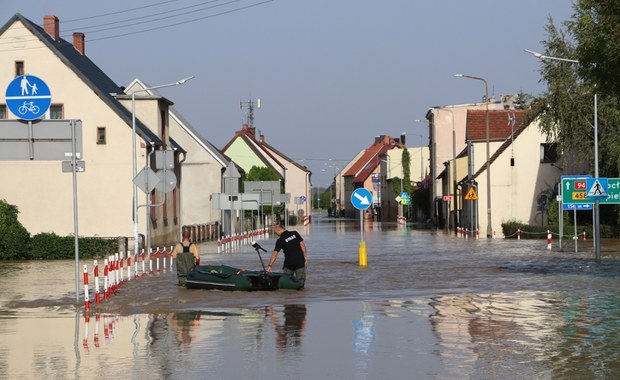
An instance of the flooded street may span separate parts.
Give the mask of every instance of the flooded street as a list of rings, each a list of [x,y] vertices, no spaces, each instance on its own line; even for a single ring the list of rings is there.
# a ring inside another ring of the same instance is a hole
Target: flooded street
[[[591,240],[579,242],[579,253],[574,252],[572,244],[563,253],[555,246],[548,252],[545,240],[465,240],[434,231],[408,229],[395,225],[367,224],[364,233],[368,255],[368,267],[358,266],[359,225],[354,221],[318,219],[308,228],[299,228],[308,248],[308,277],[304,291],[242,292],[190,290],[176,286],[176,275],[169,270],[125,282],[115,294],[85,315],[83,304],[75,305],[74,261],[1,263],[0,274],[0,379],[30,378],[71,379],[102,377],[186,379],[500,379],[620,378],[620,250],[604,241],[601,263],[595,262]],[[250,246],[231,253],[218,253],[215,243],[200,244],[201,263],[230,265],[255,271],[262,267],[258,256]],[[259,242],[269,251],[274,247],[274,238]],[[281,253],[275,267],[280,268],[283,258]],[[261,254],[266,261],[269,252]]]

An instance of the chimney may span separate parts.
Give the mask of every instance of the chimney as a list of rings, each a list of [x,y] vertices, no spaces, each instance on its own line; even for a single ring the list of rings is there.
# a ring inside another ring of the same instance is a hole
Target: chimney
[[[400,135],[400,143],[404,148],[406,145],[406,136],[404,133]]]
[[[54,40],[55,41],[59,41],[59,18],[53,15],[47,15],[45,16],[44,17],[44,29]]]
[[[85,37],[84,33],[78,32],[74,32],[73,35],[73,45],[76,50],[82,55],[85,55]]]
[[[260,136],[260,140],[258,140],[262,143],[266,142],[265,141],[265,138],[263,134],[261,132]]]

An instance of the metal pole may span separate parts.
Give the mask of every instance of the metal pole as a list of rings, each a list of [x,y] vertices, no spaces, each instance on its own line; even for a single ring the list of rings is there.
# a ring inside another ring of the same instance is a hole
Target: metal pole
[[[136,128],[135,105],[135,94],[139,92],[144,92],[156,89],[168,87],[184,84],[195,77],[191,76],[172,83],[149,87],[133,91],[131,95],[132,105],[131,111],[132,113],[132,165],[133,177],[132,181],[137,177],[137,162],[136,139]],[[134,249],[134,253],[136,256],[139,252],[139,245],[138,236],[139,232],[138,223],[138,199],[137,184],[133,181],[133,215]]]
[[[77,191],[77,179],[76,170],[77,166],[76,155],[76,142],[75,119],[70,121],[71,126],[72,144],[72,166],[73,188],[73,200],[74,222],[74,240],[75,262],[75,274],[76,296],[76,303],[79,303],[80,296],[79,295],[79,245],[78,222],[78,214]]]
[[[600,261],[601,257],[600,246],[600,218],[599,199],[596,197],[594,206],[595,208],[594,239],[595,237],[595,255],[596,261]],[[598,181],[599,173],[598,148],[598,135],[597,98],[597,94],[594,94],[594,143],[595,173],[595,177]]]

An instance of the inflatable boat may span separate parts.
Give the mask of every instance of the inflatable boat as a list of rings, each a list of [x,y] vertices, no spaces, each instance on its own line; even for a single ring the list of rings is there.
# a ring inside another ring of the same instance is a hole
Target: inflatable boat
[[[185,286],[191,289],[241,290],[246,291],[269,290],[288,289],[297,290],[304,287],[294,276],[277,272],[255,271],[250,271],[225,265],[200,265],[188,273]]]

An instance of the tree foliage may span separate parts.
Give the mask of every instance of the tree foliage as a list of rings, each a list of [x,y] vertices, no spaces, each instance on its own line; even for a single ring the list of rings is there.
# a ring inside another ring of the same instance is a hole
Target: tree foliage
[[[7,203],[6,200],[0,200],[0,259],[13,260],[27,259],[30,251],[30,234],[19,221],[18,216],[19,212],[17,206]]]
[[[557,28],[550,17],[546,26],[547,40],[543,42],[545,56],[576,60],[578,62],[569,62],[553,59],[540,60],[542,81],[547,83],[547,91],[533,103],[533,117],[540,117],[541,128],[549,140],[559,143],[563,156],[564,174],[595,174],[594,128],[595,124],[594,99],[597,99],[596,125],[598,130],[598,159],[599,177],[618,177],[620,173],[620,70],[620,9],[620,0],[599,1],[589,0],[578,0],[574,6],[575,14]],[[606,207],[601,210],[602,221],[618,220],[618,207]]]

